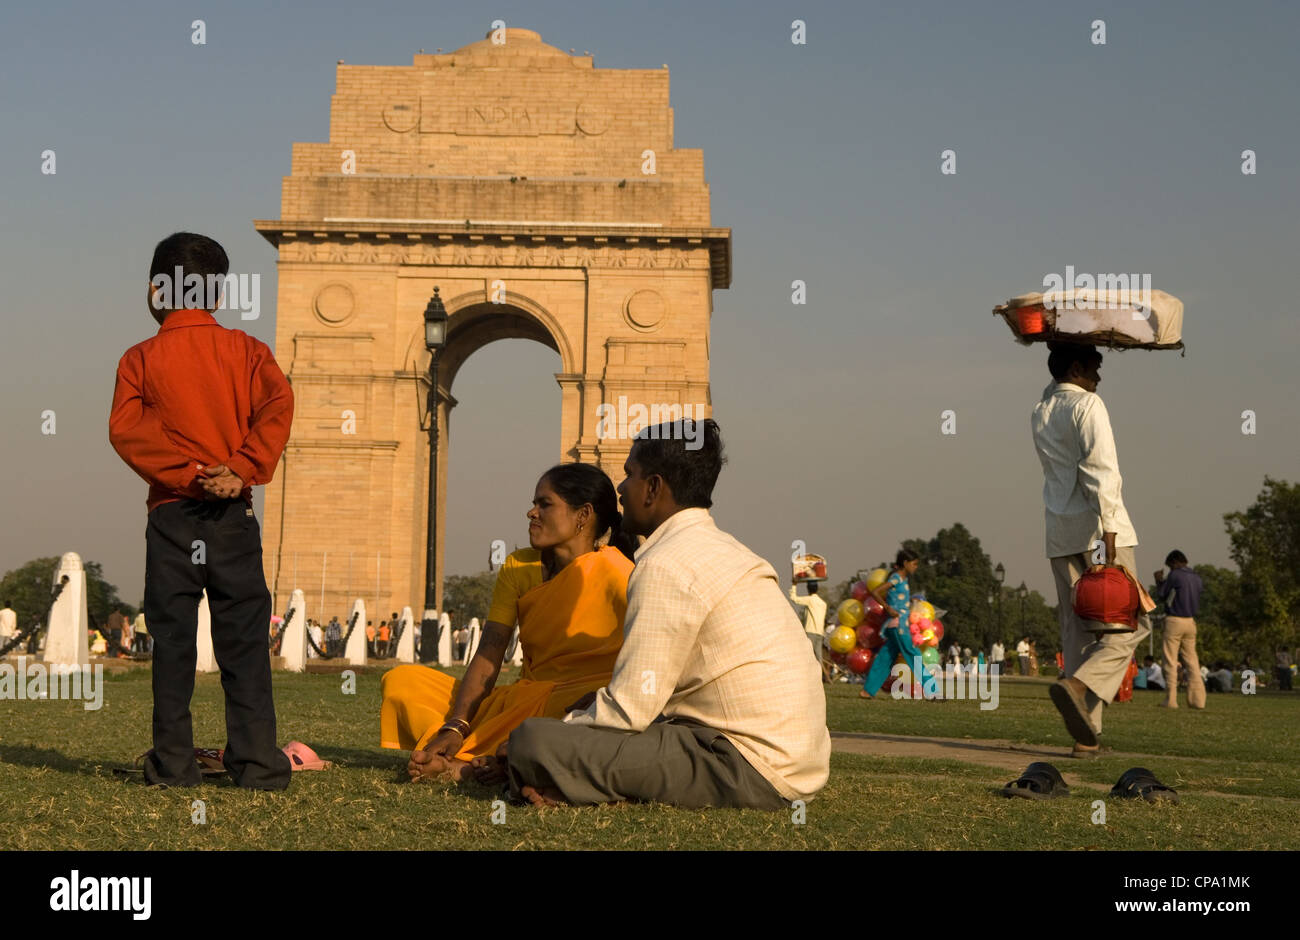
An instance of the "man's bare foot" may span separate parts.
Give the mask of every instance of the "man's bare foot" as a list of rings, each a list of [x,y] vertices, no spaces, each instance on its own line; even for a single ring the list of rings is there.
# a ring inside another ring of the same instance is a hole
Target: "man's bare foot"
[[[474,758],[468,766],[473,779],[482,785],[494,786],[504,782],[506,778],[506,763],[503,758],[493,755],[483,755]]]
[[[867,692],[864,690],[859,692],[858,697],[864,699],[873,699],[874,697],[872,694]]]
[[[557,788],[549,787],[535,788],[531,786],[524,786],[520,791],[522,796],[532,805],[538,807],[562,805],[565,801],[563,794]]]

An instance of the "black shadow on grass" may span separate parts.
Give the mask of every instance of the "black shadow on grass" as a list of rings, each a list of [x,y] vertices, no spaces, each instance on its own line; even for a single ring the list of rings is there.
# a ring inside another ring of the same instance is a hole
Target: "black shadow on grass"
[[[96,775],[93,761],[73,759],[51,749],[8,745],[0,745],[0,763],[71,773],[79,773],[92,776]]]

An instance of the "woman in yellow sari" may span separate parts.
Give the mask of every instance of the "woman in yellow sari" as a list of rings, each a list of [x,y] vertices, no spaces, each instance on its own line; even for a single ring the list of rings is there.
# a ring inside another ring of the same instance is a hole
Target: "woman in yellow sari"
[[[512,552],[499,572],[492,604],[478,647],[461,681],[426,666],[403,665],[386,672],[382,681],[381,746],[413,750],[407,771],[414,781],[446,773],[459,782],[472,772],[483,783],[501,780],[501,760],[508,735],[528,717],[561,717],[576,703],[608,683],[621,646],[633,541],[622,532],[615,490],[606,473],[589,464],[562,464],[549,469],[537,483],[532,509],[528,512],[530,549]],[[520,679],[511,685],[494,688],[517,617],[524,660]]]

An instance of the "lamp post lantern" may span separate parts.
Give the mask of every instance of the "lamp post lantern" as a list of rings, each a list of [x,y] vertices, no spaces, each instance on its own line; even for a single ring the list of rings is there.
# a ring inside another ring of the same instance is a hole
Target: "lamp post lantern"
[[[427,556],[425,601],[422,619],[419,658],[423,663],[434,659],[438,645],[438,634],[436,569],[438,453],[439,439],[438,416],[438,356],[445,345],[448,316],[436,285],[424,312],[425,344],[430,354],[430,370],[427,413],[429,422],[429,476],[427,506]]]

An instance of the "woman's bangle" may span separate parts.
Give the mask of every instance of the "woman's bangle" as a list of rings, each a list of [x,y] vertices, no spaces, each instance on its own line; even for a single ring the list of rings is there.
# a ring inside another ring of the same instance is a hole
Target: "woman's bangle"
[[[464,739],[467,737],[470,727],[469,723],[463,719],[457,719],[453,718],[446,721],[442,728],[454,731]]]

